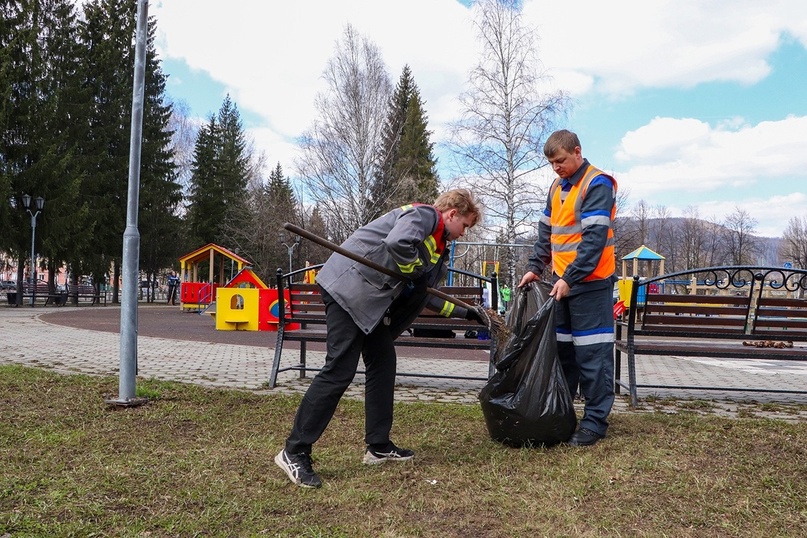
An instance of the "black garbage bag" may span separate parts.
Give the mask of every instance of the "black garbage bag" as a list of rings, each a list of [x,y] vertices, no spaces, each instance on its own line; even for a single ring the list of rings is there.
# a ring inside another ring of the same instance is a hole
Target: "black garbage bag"
[[[493,439],[509,446],[553,445],[568,440],[576,429],[577,421],[572,398],[565,380],[557,353],[553,304],[554,300],[548,294],[550,290],[546,284],[533,282],[517,291],[506,322],[510,334],[496,365],[496,371],[480,393],[479,397],[488,430]]]

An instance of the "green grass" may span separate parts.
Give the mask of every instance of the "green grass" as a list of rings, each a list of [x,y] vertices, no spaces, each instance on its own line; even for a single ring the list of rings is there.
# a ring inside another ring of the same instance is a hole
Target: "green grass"
[[[138,395],[148,395],[148,405],[123,409],[103,403],[117,394],[118,379],[74,375],[62,376],[38,369],[4,366],[0,368],[0,536],[67,536],[164,537],[189,536],[378,537],[500,537],[541,536],[710,537],[807,536],[807,423],[756,418],[727,419],[681,408],[678,413],[633,412],[612,414],[608,438],[594,447],[513,449],[490,440],[479,405],[432,403],[397,403],[393,440],[418,452],[413,463],[362,466],[363,402],[343,400],[328,430],[314,449],[315,468],[326,484],[319,491],[294,487],[272,461],[288,433],[300,396],[219,390],[138,379]]]

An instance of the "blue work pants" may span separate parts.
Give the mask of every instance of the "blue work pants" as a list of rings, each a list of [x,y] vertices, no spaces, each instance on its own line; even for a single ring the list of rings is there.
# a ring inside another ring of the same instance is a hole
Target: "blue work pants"
[[[614,337],[613,298],[611,286],[569,296],[555,303],[556,330],[559,357],[570,392],[574,396],[579,386],[584,398],[584,414],[579,426],[605,436],[608,425],[607,418],[610,413],[614,400],[614,372],[613,351]]]

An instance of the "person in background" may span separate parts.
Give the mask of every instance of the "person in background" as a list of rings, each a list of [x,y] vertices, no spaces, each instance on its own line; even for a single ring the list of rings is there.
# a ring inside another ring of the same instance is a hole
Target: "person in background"
[[[180,279],[177,275],[175,271],[171,271],[171,272],[168,278],[168,293],[167,302],[174,306],[176,303],[176,296],[178,289],[180,285]]]
[[[566,129],[551,133],[545,144],[544,153],[558,176],[550,188],[545,210],[539,221],[539,234],[525,274],[518,287],[539,279],[546,266],[551,266],[553,286],[550,295],[554,297],[558,354],[571,395],[576,394],[578,383],[585,401],[583,416],[578,429],[567,442],[573,446],[590,446],[605,437],[608,426],[607,418],[614,402],[613,345],[614,331],[612,291],[615,280],[615,260],[613,224],[616,213],[615,199],[617,187],[615,179],[594,167],[583,157],[579,137]]]
[[[447,317],[463,317],[483,323],[485,315],[478,306],[469,310],[452,304],[427,293],[427,288],[436,286],[447,273],[448,244],[462,235],[480,220],[480,210],[471,192],[463,188],[442,193],[432,205],[412,204],[395,209],[358,229],[343,243],[342,247],[399,273],[409,280],[408,284],[336,253],[332,254],[316,276],[326,306],[327,352],[324,367],[313,379],[300,404],[284,448],[275,456],[275,461],[293,483],[306,487],[320,488],[323,482],[313,469],[311,456],[313,444],[320,438],[333,416],[339,401],[356,374],[360,354],[363,358],[366,372],[365,395],[365,451],[362,463],[373,464],[413,459],[414,451],[396,446],[390,439],[393,417],[394,385],[396,373],[396,356],[394,341],[427,306]]]
[[[502,309],[505,312],[511,299],[511,289],[505,283],[501,289]]]

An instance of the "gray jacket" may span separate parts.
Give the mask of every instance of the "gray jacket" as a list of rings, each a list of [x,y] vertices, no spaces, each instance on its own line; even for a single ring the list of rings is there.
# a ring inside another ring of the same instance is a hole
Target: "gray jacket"
[[[449,251],[448,245],[435,264],[423,240],[436,232],[440,216],[435,207],[428,205],[416,205],[395,209],[358,229],[342,244],[343,248],[373,261],[405,276],[406,282],[381,273],[337,253],[333,253],[317,275],[316,281],[350,315],[361,330],[369,334],[385,317],[389,318],[390,330],[397,337],[427,305],[440,313],[446,302],[426,293],[426,287],[434,287],[447,273],[446,261]],[[464,317],[467,313],[464,308],[451,305],[444,311],[453,317]]]

